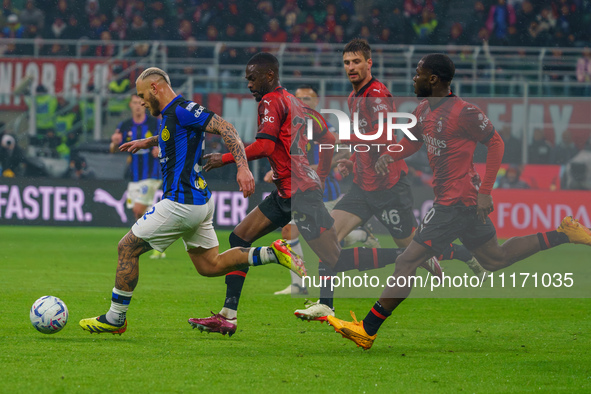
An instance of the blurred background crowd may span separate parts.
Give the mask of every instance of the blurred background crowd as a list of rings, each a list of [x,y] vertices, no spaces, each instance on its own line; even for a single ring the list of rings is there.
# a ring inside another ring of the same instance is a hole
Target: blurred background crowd
[[[4,0],[0,14],[0,26],[3,37],[14,38],[78,39],[124,40],[247,41],[314,43],[344,43],[354,37],[364,37],[374,44],[440,44],[477,45],[487,40],[491,45],[522,46],[555,46],[567,47],[588,45],[591,39],[591,0],[492,0],[470,1],[420,0],[385,0],[365,1],[339,0],[102,0]],[[108,44],[95,49],[93,55],[110,56]]]
[[[194,93],[205,95],[232,86],[226,93],[243,92],[242,67],[252,54],[265,48],[265,43],[313,44],[294,50],[291,63],[282,67],[284,74],[296,79],[302,77],[335,78],[334,69],[340,69],[340,58],[331,53],[320,56],[324,44],[343,44],[355,37],[366,38],[379,54],[379,45],[457,45],[457,49],[445,47],[446,53],[458,55],[456,81],[466,81],[463,94],[494,96],[494,92],[477,88],[467,93],[470,79],[516,83],[500,93],[523,97],[519,83],[531,77],[536,81],[532,88],[545,97],[590,97],[591,91],[591,0],[324,0],[3,0],[0,15],[0,36],[8,40],[0,41],[0,55],[6,58],[47,56],[97,58],[101,61],[139,59],[149,55],[155,41],[169,41],[175,44],[166,46],[170,60],[167,69],[178,68],[171,78],[180,85],[187,77],[199,76],[204,86],[190,86]],[[80,152],[81,132],[92,134],[95,116],[94,85],[86,85],[86,97],[70,98],[48,91],[46,85],[31,86],[34,96],[24,99],[35,114],[35,131],[25,143],[7,126],[0,125],[0,171],[5,176],[60,175],[77,179],[91,178],[95,175]],[[551,140],[541,127],[524,140],[523,132],[500,123],[498,130],[505,142],[505,167],[499,175],[498,187],[515,188],[536,187],[523,172],[525,165],[552,165],[563,168],[553,184],[564,188],[591,189],[591,137],[585,144],[573,142],[573,134],[568,130]],[[134,79],[121,62],[112,64],[110,80],[104,84],[110,98],[101,103],[104,135],[110,135],[117,122],[129,115],[127,106]],[[408,160],[416,184],[430,184],[430,174],[425,153],[421,152]],[[489,56],[484,67],[478,66],[475,59],[479,47],[519,47],[496,56],[506,63],[499,65]],[[404,87],[409,85],[408,66],[403,62],[394,67],[381,63],[381,79],[402,78]],[[527,60],[540,57],[532,48],[548,48],[544,62],[534,63]],[[214,54],[214,44],[219,42],[256,43],[222,47],[218,55]],[[480,145],[475,154],[475,162],[484,163],[487,150]],[[298,55],[313,52],[317,58],[305,60],[311,64],[297,63]],[[75,45],[75,41],[64,43],[60,40],[95,40],[96,44]],[[224,151],[224,145],[213,139],[209,149]],[[58,170],[47,171],[47,162],[61,163]],[[213,65],[215,56],[226,68],[221,71]],[[19,39],[33,39],[34,45],[19,45]],[[226,77],[236,78],[236,86],[222,80]],[[346,78],[336,85],[349,90]],[[119,47],[118,42],[143,42]],[[213,85],[212,78],[221,78],[221,85]],[[392,52],[390,59],[395,64],[398,52]],[[406,94],[394,88],[394,95]],[[569,50],[570,61],[564,60]]]

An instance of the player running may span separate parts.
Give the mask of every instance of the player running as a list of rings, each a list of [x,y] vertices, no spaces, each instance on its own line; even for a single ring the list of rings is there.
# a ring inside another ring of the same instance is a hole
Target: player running
[[[132,210],[136,220],[140,218],[154,202],[155,193],[162,187],[162,178],[160,172],[160,165],[158,157],[158,147],[154,146],[151,150],[142,150],[129,156],[126,176],[129,180],[127,191],[127,208]],[[160,121],[156,118],[147,116],[146,109],[141,105],[141,100],[136,94],[132,94],[129,103],[132,117],[120,123],[111,138],[110,149],[111,153],[119,152],[119,148],[123,143],[151,137],[158,131]],[[166,258],[165,254],[154,249],[150,258]]]
[[[419,150],[424,142],[427,146],[430,165],[434,173],[434,206],[425,216],[413,240],[396,262],[394,277],[409,277],[415,275],[416,268],[430,256],[439,254],[457,237],[473,253],[485,269],[495,271],[509,266],[538,252],[565,243],[585,244],[591,246],[591,231],[571,217],[565,217],[557,230],[509,239],[501,247],[498,243],[495,228],[488,216],[494,209],[491,192],[504,152],[503,141],[485,114],[477,107],[452,94],[450,87],[456,68],[448,56],[441,54],[429,54],[419,61],[413,81],[417,97],[424,98],[413,112],[419,121],[411,131],[418,141],[404,139],[401,144],[404,148],[400,153],[389,153],[379,159],[376,168],[380,173],[387,173],[389,163],[408,157]],[[336,331],[365,349],[371,347],[383,322],[412,291],[412,283],[406,287],[387,287],[363,321],[358,322],[352,311],[353,323],[329,316],[328,321]],[[485,175],[482,184],[473,166],[473,154],[478,141],[488,147]]]
[[[249,61],[246,68],[248,87],[258,103],[258,130],[256,140],[245,149],[248,161],[268,157],[274,172],[273,180],[277,187],[271,194],[243,219],[230,236],[230,246],[249,247],[252,242],[278,228],[282,228],[293,219],[304,239],[321,260],[336,273],[357,269],[361,271],[382,267],[394,263],[401,249],[363,249],[363,256],[355,249],[341,249],[334,226],[334,222],[323,203],[322,185],[330,169],[333,150],[320,151],[317,172],[313,171],[306,157],[307,135],[307,121],[312,120],[315,142],[332,145],[335,141],[322,116],[289,93],[279,84],[279,61],[271,54],[262,52],[253,56]],[[188,323],[202,331],[233,334],[236,330],[238,305],[247,270],[242,270],[226,274],[227,291],[224,306],[219,313],[207,318],[191,318]],[[209,160],[204,167],[207,171],[233,162],[232,155],[216,153],[204,156]]]
[[[350,157],[350,152],[345,150],[334,153],[331,163],[331,168],[329,173],[325,180],[324,187],[324,195],[323,202],[329,213],[333,210],[341,196],[341,191],[339,182],[335,177],[334,172],[340,159],[344,159]],[[370,229],[366,227],[360,227],[350,232],[343,241],[344,247],[360,242],[365,246],[372,248],[379,247],[379,240],[372,234]],[[302,248],[299,238],[299,232],[293,221],[282,228],[282,238],[287,240],[293,251],[303,258],[304,257]],[[306,105],[315,110],[319,103],[319,98],[318,93],[315,88],[310,85],[300,85],[295,92],[295,97],[299,99]],[[284,289],[273,294],[278,295],[308,294],[307,290],[303,285],[303,281],[294,273],[290,272],[291,276],[291,284]],[[309,142],[307,146],[307,156],[312,169],[316,170],[317,164],[319,160],[319,145]],[[265,175],[264,181],[272,183],[273,169]],[[329,132],[334,133],[336,131],[332,125],[327,122]]]
[[[233,248],[219,255],[217,237],[212,224],[214,205],[209,188],[201,174],[201,156],[204,143],[204,132],[221,135],[238,167],[237,181],[245,198],[254,193],[254,179],[248,167],[243,145],[234,127],[229,123],[197,103],[186,100],[172,90],[168,74],[153,66],[141,73],[136,82],[137,95],[142,100],[141,105],[147,107],[153,116],[162,115],[163,119],[159,135],[122,144],[120,150],[133,153],[158,146],[164,181],[164,198],[143,215],[120,241],[118,247],[118,264],[110,309],[105,315],[81,320],[79,325],[88,332],[121,334],[127,330],[126,314],[139,276],[139,256],[152,249],[162,252],[176,240],[182,238],[190,258],[200,274],[206,276],[220,276],[237,269],[272,263],[278,263],[304,276],[303,262],[291,254],[290,247],[282,240],[275,241],[271,247],[247,248]]]
[[[351,172],[354,176],[353,184],[350,189],[336,205],[331,213],[339,242],[356,227],[366,222],[373,216],[387,229],[398,247],[406,248],[412,240],[417,224],[413,210],[413,198],[410,183],[406,178],[409,169],[403,159],[391,164],[387,173],[378,173],[374,167],[382,152],[375,148],[366,152],[358,151],[348,160],[341,160],[339,166],[342,174],[346,176]],[[371,73],[372,62],[370,45],[363,39],[354,39],[345,46],[342,54],[344,67],[353,89],[348,98],[349,111],[353,120],[353,113],[358,112],[359,131],[364,134],[375,134],[379,127],[379,117],[396,111],[391,94],[385,85],[378,81]],[[325,321],[327,316],[334,316],[333,296],[334,292],[330,286],[320,287],[320,299],[314,303],[309,303],[307,308],[296,310],[294,315],[303,320],[312,320]],[[440,260],[448,260],[454,258],[464,261],[481,279],[486,273],[469,251],[463,246],[452,244],[438,255]],[[437,263],[435,259],[422,263],[429,271],[441,273]],[[387,141],[387,134],[383,133],[379,139],[370,142],[383,145],[395,144],[397,140]],[[334,272],[321,263],[319,269],[319,276],[334,276]],[[360,259],[368,259],[371,255],[368,249],[356,248]],[[352,139],[351,144],[368,142],[358,139]]]

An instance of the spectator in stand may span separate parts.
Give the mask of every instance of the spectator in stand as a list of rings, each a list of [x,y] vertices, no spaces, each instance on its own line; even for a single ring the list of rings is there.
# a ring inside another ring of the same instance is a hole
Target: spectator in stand
[[[582,57],[577,60],[577,64],[576,73],[577,81],[586,85],[581,89],[579,89],[579,93],[583,96],[591,96],[591,50],[589,47],[585,47],[582,52]]]
[[[117,40],[127,40],[127,28],[128,24],[122,15],[116,15],[113,20],[109,26],[109,31],[112,37]]]
[[[37,31],[43,30],[44,25],[44,20],[45,16],[41,10],[35,7],[35,4],[33,0],[27,0],[24,10],[20,13],[19,18],[25,29],[29,26],[35,26]]]
[[[193,36],[192,25],[190,21],[185,19],[180,21],[178,29],[176,33],[176,35],[175,39],[180,40],[187,40],[188,38]]]
[[[93,16],[90,20],[89,25],[90,29],[86,31],[88,31],[88,37],[91,39],[96,40],[100,39],[100,37],[101,33],[105,30],[105,26],[104,26],[100,17],[98,16]]]
[[[506,170],[505,175],[498,180],[497,188],[506,189],[528,189],[530,188],[528,184],[520,179],[521,172],[518,166],[510,165]]]
[[[344,43],[347,41],[345,35],[345,31],[342,25],[336,25],[334,30],[333,41],[335,43]],[[385,29],[383,30],[388,30],[388,34],[389,33],[389,29]]]
[[[45,37],[49,39],[63,39],[67,37],[67,32],[68,26],[65,22],[61,17],[57,17],[49,27]]]
[[[24,27],[20,23],[17,14],[12,14],[8,16],[7,21],[8,25],[2,30],[2,36],[5,38],[23,38],[25,31]]]
[[[6,20],[10,15],[14,14],[18,16],[19,10],[12,5],[12,1],[10,0],[3,0],[2,13],[2,14]]]
[[[83,28],[80,24],[77,17],[73,14],[68,17],[67,29],[63,35],[63,39],[80,39],[84,35]]]
[[[578,30],[579,26],[576,22],[576,16],[572,14],[570,8],[567,4],[563,4],[560,8],[558,16],[556,20],[555,37],[557,43],[561,46],[573,46],[576,40],[576,35],[578,34]]]
[[[126,0],[116,0],[115,4],[112,8],[112,15],[113,19],[115,19],[120,16],[125,17],[126,4]]]
[[[151,35],[150,40],[156,40],[160,41],[169,40],[170,38],[169,30],[168,25],[164,16],[158,16],[154,18],[151,24]]]
[[[528,164],[551,164],[551,155],[552,147],[546,139],[543,129],[535,129],[533,137],[533,141],[528,150]]]
[[[52,18],[53,19],[58,18],[58,17],[65,21],[65,20],[69,20],[70,16],[71,16],[75,15],[69,7],[67,1],[68,0],[59,0],[55,9],[51,12]]]
[[[279,23],[277,19],[272,19],[269,23],[269,31],[263,35],[263,42],[274,42],[281,43],[287,41],[287,33],[280,28]]]
[[[128,31],[128,35],[127,39],[134,41],[144,41],[150,39],[150,33],[147,22],[143,18],[141,14],[138,13],[133,15],[132,23],[129,27]]]
[[[457,22],[452,25],[450,31],[450,35],[447,44],[452,45],[462,45],[466,44],[467,41],[463,33],[463,28],[461,23]]]
[[[513,136],[510,126],[505,126],[499,129],[499,133],[504,142],[505,148],[502,163],[517,164],[522,164],[522,140],[517,138]]]
[[[415,44],[422,44],[426,45],[430,43],[434,36],[433,34],[438,24],[435,14],[425,7],[421,14],[421,22],[413,22],[413,27],[415,34]]]
[[[591,137],[590,137],[584,149],[581,150],[567,165],[563,181],[563,186],[565,189],[578,190],[591,190]]]
[[[368,26],[367,25],[363,25],[360,30],[359,34],[359,38],[367,40],[368,42],[372,41],[372,37],[371,32]]]
[[[291,31],[297,23],[297,19],[301,12],[301,9],[299,8],[296,0],[287,0],[284,5],[279,14],[283,20],[283,24],[286,28],[286,29]],[[336,13],[336,8],[332,5],[332,6]]]
[[[88,168],[88,165],[85,159],[79,155],[75,155],[70,161],[69,168],[64,177],[73,179],[77,180],[92,179],[97,178],[93,170]]]
[[[260,36],[257,32],[255,25],[251,22],[247,22],[244,27],[243,31],[240,35],[240,40],[246,42],[255,42],[260,41]]]
[[[546,58],[543,65],[544,74],[544,81],[554,83],[553,85],[548,84],[544,84],[544,91],[546,95],[553,96],[559,95],[564,96],[570,96],[570,86],[567,84],[572,81],[569,73],[572,72],[572,64],[564,59],[563,52],[560,48],[555,48],[551,50],[551,55]]]
[[[471,14],[467,19],[466,29],[465,29],[467,37],[477,37],[480,30],[486,26],[486,22],[488,17],[485,7],[482,1],[475,1],[473,10]],[[480,44],[480,42],[477,43]]]
[[[369,26],[368,26],[372,35],[377,36],[379,35],[384,27],[384,24],[381,17],[382,13],[382,10],[378,7],[373,7],[370,12],[369,21]]]
[[[525,45],[528,39],[529,33],[528,29],[529,29],[531,22],[535,21],[537,16],[533,5],[531,0],[524,0],[521,4],[520,9],[516,13],[516,23],[515,25],[520,45]]]
[[[225,30],[222,39],[227,42],[232,42],[239,41],[238,37],[238,33],[235,25],[228,25]]]
[[[100,40],[103,41],[100,45],[96,46],[95,51],[95,56],[100,57],[113,57],[116,53],[116,47],[112,40],[111,34],[107,29],[100,34]]]
[[[254,15],[256,19],[259,26],[267,26],[271,20],[275,18],[275,14],[273,8],[273,3],[267,0],[263,0],[258,3],[257,8],[258,12]]]
[[[382,44],[390,44],[391,42],[391,33],[389,28],[383,28],[377,38],[377,43]]]
[[[25,156],[23,150],[17,145],[16,140],[12,134],[4,133],[0,135],[0,170],[3,177],[10,177],[21,176],[24,174],[26,165]]]
[[[515,26],[516,20],[515,12],[512,5],[507,4],[506,0],[498,0],[496,5],[491,6],[486,23],[486,26],[490,35],[490,45],[507,45],[509,27]]]
[[[100,14],[99,4],[98,0],[87,0],[86,6],[85,8],[85,12],[89,20],[93,17],[98,17]]]
[[[385,20],[388,24],[392,36],[397,37],[400,41],[405,43],[410,42],[410,38],[413,34],[413,30],[411,25],[409,19],[404,16],[402,12],[401,7],[395,6],[392,10],[390,14]]]
[[[551,164],[563,165],[572,159],[579,151],[572,140],[571,131],[567,130],[562,133],[561,142],[556,144],[556,146],[552,149],[551,160]]]

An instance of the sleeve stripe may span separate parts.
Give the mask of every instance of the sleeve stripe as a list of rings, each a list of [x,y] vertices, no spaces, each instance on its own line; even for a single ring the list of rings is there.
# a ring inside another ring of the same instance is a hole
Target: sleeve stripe
[[[259,132],[256,136],[256,139],[268,139],[276,143],[278,142],[278,138],[269,134]]]
[[[493,126],[493,129],[491,133],[482,140],[480,142],[483,144],[485,144],[490,141],[495,134],[496,132],[496,130]]]

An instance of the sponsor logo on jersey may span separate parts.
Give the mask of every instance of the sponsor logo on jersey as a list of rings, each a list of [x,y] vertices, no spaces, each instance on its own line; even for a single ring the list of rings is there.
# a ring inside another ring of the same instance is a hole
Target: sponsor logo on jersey
[[[186,109],[189,111],[197,104],[195,102],[191,102],[187,105]]]
[[[206,108],[203,106],[199,106],[199,108],[195,111],[194,115],[197,119],[202,113],[202,111]]]

